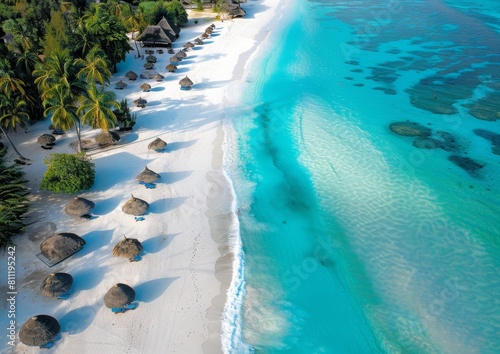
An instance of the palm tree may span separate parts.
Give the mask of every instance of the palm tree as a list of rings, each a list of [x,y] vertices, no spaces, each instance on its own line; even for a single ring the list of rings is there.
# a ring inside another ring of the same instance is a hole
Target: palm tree
[[[22,95],[26,94],[25,93],[25,83],[20,79],[16,77],[12,71],[6,71],[0,70],[0,89],[5,95],[9,95],[10,93],[14,93],[18,92]]]
[[[44,116],[51,116],[51,122],[53,126],[64,130],[68,130],[75,127],[78,140],[77,152],[82,152],[81,133],[81,123],[77,113],[77,108],[75,98],[75,96],[62,85],[56,85],[47,92],[43,103],[44,109]]]
[[[26,129],[29,116],[26,111],[27,103],[17,94],[5,93],[0,95],[0,130],[5,136],[20,159],[25,160],[29,160],[22,155],[17,149],[10,138],[7,132],[11,129],[15,132],[18,127]]]
[[[79,57],[83,58],[88,54],[93,47],[99,44],[92,34],[89,32],[85,26],[78,26],[73,33],[73,37],[72,42],[73,42],[72,51],[75,57]]]
[[[87,92],[87,96],[82,98],[77,112],[81,117],[81,121],[88,124],[93,128],[100,128],[104,131],[108,131],[110,127],[115,126],[117,120],[113,110],[118,109],[120,106],[116,100],[116,97],[114,93],[109,91],[105,91],[103,87],[98,87],[92,84]]]
[[[108,62],[105,58],[106,56],[102,49],[98,46],[94,46],[86,56],[85,59],[79,58],[75,60],[75,64],[82,67],[78,73],[77,72],[77,77],[84,80],[89,85],[93,84],[97,82],[101,85],[109,84],[109,80],[112,75],[108,68]]]

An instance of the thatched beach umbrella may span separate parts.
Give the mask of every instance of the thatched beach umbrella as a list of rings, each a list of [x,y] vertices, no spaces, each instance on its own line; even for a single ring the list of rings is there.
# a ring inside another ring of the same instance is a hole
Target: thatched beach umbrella
[[[216,28],[216,26],[213,22],[210,26],[214,29]]]
[[[203,33],[200,37],[200,38],[205,39],[206,39],[210,36],[206,33]]]
[[[187,56],[187,54],[183,51],[178,51],[176,54],[176,56],[182,59],[186,58]]]
[[[143,65],[143,66],[146,70],[150,70],[154,68],[154,64],[150,62],[148,62]]]
[[[73,278],[70,274],[64,273],[52,273],[45,279],[40,288],[40,292],[44,295],[48,297],[57,297],[64,294],[69,291],[73,283]]]
[[[173,63],[174,65],[181,61],[182,59],[180,58],[176,55],[173,56],[169,58],[170,63]]]
[[[160,177],[160,175],[146,167],[145,168],[141,173],[136,176],[136,180],[141,181],[147,183],[152,183],[159,179]]]
[[[60,330],[60,325],[56,319],[50,316],[46,315],[38,315],[32,317],[24,323],[19,332],[19,337],[22,343],[29,346],[41,346],[51,341],[59,334]]]
[[[142,215],[146,213],[149,207],[149,204],[143,200],[138,198],[136,198],[132,195],[131,194],[131,198],[126,202],[122,208],[122,211],[126,213],[127,214],[137,216]]]
[[[159,138],[157,138],[151,142],[148,146],[148,149],[155,150],[157,151],[160,150],[164,149],[167,145],[167,143],[161,139]]]
[[[127,85],[126,83],[121,80],[115,84],[115,89],[120,89],[120,90],[126,87]]]
[[[68,257],[82,248],[86,243],[82,238],[75,234],[71,233],[59,233],[51,236],[45,240],[40,244],[40,250],[43,256],[50,260],[64,259]]]
[[[191,42],[190,41],[186,43],[186,45],[185,43],[183,47],[186,48],[193,48],[195,45]]]
[[[121,308],[133,302],[135,298],[135,293],[134,289],[127,285],[126,284],[118,283],[108,290],[104,297],[104,302],[107,308]]]
[[[91,210],[95,205],[95,203],[91,201],[81,197],[75,196],[66,206],[64,210],[65,210],[66,214],[77,217],[82,217],[82,216],[90,214]]]
[[[190,89],[193,84],[193,82],[186,76],[178,82],[181,87],[181,89]]]
[[[152,63],[156,63],[157,59],[157,57],[153,55],[149,55],[146,57],[146,61]]]
[[[134,104],[138,107],[144,108],[146,106],[147,102],[147,100],[140,98],[135,100],[134,99]]]
[[[211,33],[214,29],[212,26],[208,26],[205,30],[205,32],[207,32]]]
[[[194,41],[194,43],[198,45],[202,45],[204,44],[202,40],[200,38],[196,38]]]
[[[151,89],[151,85],[147,83],[143,83],[140,87],[144,92],[149,92]]]
[[[56,139],[53,135],[43,133],[37,140],[37,142],[42,145],[54,144],[52,143],[54,143]]]
[[[164,76],[158,73],[159,74],[154,75],[153,79],[157,81],[163,81],[164,77]]]
[[[113,256],[117,256],[126,258],[131,259],[141,254],[143,250],[142,244],[136,239],[130,238],[126,238],[124,235],[124,239],[117,243],[113,248],[112,252]]]
[[[125,77],[129,78],[129,80],[136,80],[138,78],[138,74],[134,73],[136,72],[130,71],[125,74]]]
[[[105,146],[115,144],[121,139],[120,135],[114,132],[110,131],[103,131],[103,132],[95,138],[96,142],[101,146]]]
[[[154,50],[148,49],[146,49],[145,52],[147,54],[153,54],[154,52]]]
[[[174,64],[170,63],[172,64],[169,64],[164,68],[170,72],[173,72],[171,73],[176,72],[174,71],[178,69],[177,68]]]

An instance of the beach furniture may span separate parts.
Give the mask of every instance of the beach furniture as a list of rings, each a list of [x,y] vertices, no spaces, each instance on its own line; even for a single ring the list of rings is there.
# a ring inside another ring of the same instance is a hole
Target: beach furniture
[[[146,106],[147,102],[147,100],[140,98],[135,100],[134,101],[134,105],[135,103],[137,107],[145,108],[144,107]]]
[[[151,85],[147,83],[143,83],[140,87],[143,91],[144,92],[149,92],[151,89]]]
[[[102,147],[110,145],[114,145],[121,140],[121,139],[120,135],[114,132],[110,131],[102,131],[102,133],[98,135],[94,140],[98,143],[99,147]]]
[[[159,74],[154,75],[153,79],[157,81],[158,82],[163,81],[164,77],[164,76],[158,73]]]
[[[45,240],[40,244],[40,248],[41,252],[36,256],[48,266],[51,267],[61,262],[83,248],[86,243],[82,238],[75,234],[71,233],[59,233],[51,236]]]
[[[126,284],[118,283],[108,290],[104,297],[104,302],[106,307],[110,308],[114,313],[118,313],[125,312],[128,310],[132,310],[136,308],[137,304],[133,302],[135,298],[135,290]]]
[[[146,62],[143,66],[146,70],[152,70],[154,68],[154,64],[150,62]]]
[[[52,132],[52,134],[57,135],[61,135],[65,134],[64,130],[60,129],[54,129]]]
[[[120,90],[124,89],[127,85],[126,83],[121,80],[115,84],[115,89],[120,89]]]
[[[44,133],[37,139],[37,142],[43,146],[49,146],[53,145],[56,139],[53,135]]]
[[[149,144],[148,145],[148,149],[154,150],[158,152],[161,151],[167,147],[167,143],[160,138],[158,137]]]
[[[144,214],[148,211],[149,205],[148,203],[141,199],[137,198],[132,195],[131,194],[131,198],[126,202],[122,208],[122,211],[129,215],[140,216]]]
[[[181,90],[190,90],[193,84],[193,83],[186,75],[184,78],[179,81],[179,85],[181,86]]]
[[[42,284],[40,288],[40,292],[44,295],[48,297],[57,297],[55,298],[66,300],[69,296],[71,294],[70,290],[73,283],[73,278],[70,274],[66,273],[52,273],[46,277]]]
[[[117,243],[113,248],[112,252],[113,256],[128,258],[131,262],[134,261],[138,261],[141,259],[141,255],[143,251],[143,247],[141,243],[137,239],[131,238],[126,238],[124,235],[124,239]]]
[[[172,63],[169,64],[164,68],[170,72],[172,72],[172,73],[176,71],[177,69],[177,67]]]
[[[141,183],[152,183],[156,181],[160,178],[160,175],[155,172],[151,170],[146,166],[144,170],[136,176],[136,180],[137,180]]]
[[[143,217],[135,217],[135,219],[134,217],[135,221],[143,221],[146,219]]]
[[[138,74],[134,73],[136,72],[130,71],[125,74],[125,77],[129,78],[129,80],[133,80],[132,81],[137,79],[138,78]]]
[[[42,314],[32,317],[24,323],[19,332],[19,338],[23,344],[30,346],[37,346],[41,348],[51,348],[53,344],[53,341],[59,333],[61,328],[57,320],[51,316]]]
[[[66,214],[75,217],[83,217],[90,214],[92,209],[95,205],[95,203],[87,199],[81,197],[75,196],[66,206],[64,210]]]

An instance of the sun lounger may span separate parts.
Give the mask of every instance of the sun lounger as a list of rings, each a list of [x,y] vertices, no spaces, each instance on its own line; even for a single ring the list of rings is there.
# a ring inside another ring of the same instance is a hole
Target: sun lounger
[[[156,185],[157,184],[151,183],[146,183],[144,184],[147,189],[155,189]]]
[[[53,149],[53,146],[49,146],[41,145],[41,148],[46,150],[50,150]]]
[[[143,217],[135,217],[135,221],[142,221],[146,219]]]
[[[49,342],[48,342],[44,344],[39,346],[40,349],[49,349],[53,347],[54,343],[51,341]]]
[[[52,134],[57,135],[62,135],[66,133],[61,129],[56,129],[52,131]]]
[[[137,262],[141,260],[142,259],[141,255],[138,255],[134,257],[129,259],[130,262]]]
[[[125,307],[117,308],[113,308],[111,309],[113,313],[117,314],[119,313],[123,313],[129,310],[133,310],[137,308],[138,304],[135,302],[130,304],[123,306]]]
[[[67,292],[57,297],[57,299],[62,300],[67,300],[71,294],[72,293],[70,288],[70,291]]]

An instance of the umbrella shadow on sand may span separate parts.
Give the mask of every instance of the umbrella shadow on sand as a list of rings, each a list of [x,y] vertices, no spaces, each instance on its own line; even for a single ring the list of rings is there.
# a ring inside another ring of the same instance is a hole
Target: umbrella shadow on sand
[[[175,209],[184,203],[188,198],[189,197],[174,197],[176,198],[171,198],[161,199],[154,202],[150,204],[149,212],[153,213],[154,214],[161,214]]]
[[[169,285],[180,277],[172,277],[170,278],[161,278],[148,281],[135,286],[134,289],[136,293],[136,300],[148,303],[153,301],[159,297],[165,292]]]
[[[86,244],[80,254],[81,258],[82,257],[90,253],[102,248],[107,245],[109,247],[112,236],[114,229],[108,230],[98,230],[92,231],[84,235],[84,239]]]
[[[119,204],[122,203],[123,197],[123,196],[119,195],[121,196],[115,196],[115,197],[100,201],[96,201],[96,205],[93,209],[93,215],[100,216],[105,215],[116,209]]]
[[[73,274],[73,282],[74,292],[70,297],[76,297],[80,291],[93,289],[99,285],[103,278],[105,273],[106,268],[102,267],[91,267],[93,268],[84,269],[77,273]]]
[[[166,248],[179,233],[175,234],[169,234],[165,235],[161,234],[151,238],[146,239],[142,243],[143,248],[146,254],[152,254],[157,253]]]
[[[198,141],[196,140],[190,140],[192,141],[174,142],[169,143],[165,149],[165,151],[170,153],[171,152],[175,151],[189,147],[193,145]]]
[[[160,180],[157,182],[161,181],[163,183],[167,184],[171,184],[182,180],[190,176],[193,172],[194,171],[180,171],[178,172],[168,172],[160,173]]]
[[[95,305],[91,306],[87,305],[72,310],[61,317],[59,321],[63,332],[65,332],[71,335],[77,334],[82,332],[91,325],[99,308]]]

